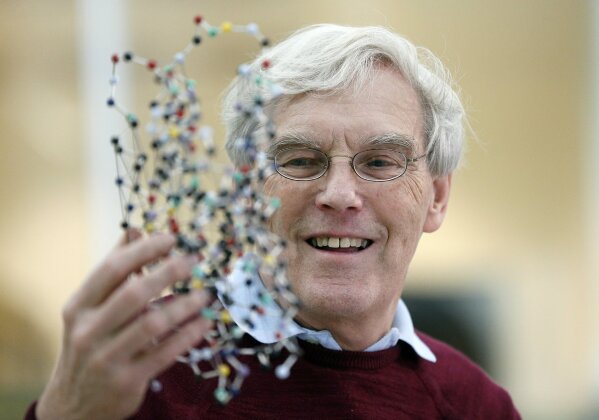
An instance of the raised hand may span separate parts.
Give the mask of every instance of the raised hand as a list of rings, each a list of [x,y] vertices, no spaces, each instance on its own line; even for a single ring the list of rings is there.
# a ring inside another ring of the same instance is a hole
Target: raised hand
[[[138,232],[130,232],[136,239],[128,243],[124,238],[91,275],[63,308],[64,334],[61,353],[51,378],[37,405],[36,414],[39,419],[117,419],[132,415],[140,405],[151,379],[171,364],[177,356],[199,341],[210,328],[210,322],[196,315],[209,301],[209,294],[202,291],[194,291],[187,295],[177,296],[158,305],[147,304],[163,290],[178,281],[189,277],[195,258],[187,256],[167,256],[175,243],[175,238],[169,235],[160,235],[140,240]],[[143,266],[160,261],[150,273],[142,274]]]

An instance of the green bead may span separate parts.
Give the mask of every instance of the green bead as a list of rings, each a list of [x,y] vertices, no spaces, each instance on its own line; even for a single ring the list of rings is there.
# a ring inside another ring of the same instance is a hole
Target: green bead
[[[219,31],[218,32],[218,28],[214,27],[212,27],[208,29],[208,34],[210,37],[214,37],[218,35]]]
[[[270,304],[272,301],[273,300],[271,295],[268,293],[261,293],[260,296],[260,301],[264,304]]]
[[[215,397],[218,402],[222,403],[226,403],[230,398],[229,392],[225,389],[225,388],[219,387],[215,389],[214,394]]]
[[[270,200],[270,205],[276,209],[280,208],[281,204],[281,202],[280,198],[276,197],[275,197]]]
[[[195,278],[204,279],[206,278],[204,271],[197,265],[192,268],[192,274]]]
[[[203,317],[210,320],[215,320],[216,318],[216,313],[213,309],[209,308],[203,308],[201,311],[201,313],[202,317]]]
[[[233,178],[235,182],[240,183],[243,181],[244,177],[244,175],[240,172],[236,172],[233,174]]]

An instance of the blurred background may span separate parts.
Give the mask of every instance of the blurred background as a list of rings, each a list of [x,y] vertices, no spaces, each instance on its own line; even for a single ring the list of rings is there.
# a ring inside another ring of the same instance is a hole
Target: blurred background
[[[496,381],[508,389],[526,419],[588,419],[599,418],[599,2],[591,0],[469,0],[439,2],[435,0],[306,0],[298,2],[230,0],[127,0],[80,1],[0,0],[0,302],[0,419],[20,418],[30,400],[39,396],[60,347],[62,305],[119,236],[119,207],[110,137],[123,129],[121,118],[103,105],[109,94],[110,54],[129,50],[165,62],[185,46],[193,33],[193,15],[202,14],[212,24],[256,22],[274,42],[307,24],[326,22],[355,25],[385,25],[430,49],[444,61],[459,83],[475,136],[470,136],[465,165],[455,176],[449,214],[441,231],[424,237],[411,269],[405,296],[413,310],[416,325],[455,344],[484,366]],[[217,117],[218,96],[239,65],[259,50],[251,38],[230,33],[203,44],[191,57],[186,71],[200,83],[206,118],[223,138]],[[153,85],[133,75],[124,75],[119,94],[135,110],[145,109]]]

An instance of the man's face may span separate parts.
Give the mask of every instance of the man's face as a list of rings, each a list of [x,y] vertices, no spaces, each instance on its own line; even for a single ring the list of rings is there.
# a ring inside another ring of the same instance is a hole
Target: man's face
[[[294,291],[304,303],[298,320],[315,329],[331,329],[334,324],[372,316],[390,325],[404,282],[409,265],[422,232],[437,230],[443,218],[449,187],[449,177],[434,179],[429,172],[424,159],[410,164],[403,177],[385,182],[371,182],[359,178],[351,167],[347,158],[333,157],[330,167],[321,178],[310,181],[289,180],[275,173],[266,180],[265,193],[282,199],[281,207],[272,218],[272,230],[287,241],[288,275]],[[372,147],[371,141],[392,134],[412,142],[412,147],[400,148],[409,158],[424,154],[423,117],[418,95],[399,72],[381,68],[368,86],[360,92],[333,96],[299,96],[279,108],[275,116],[277,134],[273,148],[282,141],[287,145],[296,141],[309,142],[330,156],[350,156]],[[326,238],[330,246],[325,248],[317,246]]]

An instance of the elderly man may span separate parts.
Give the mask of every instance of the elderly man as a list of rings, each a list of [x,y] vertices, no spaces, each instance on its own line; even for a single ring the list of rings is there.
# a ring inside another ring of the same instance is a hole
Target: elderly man
[[[201,291],[171,301],[161,310],[135,316],[160,290],[189,275],[193,257],[166,257],[160,268],[140,280],[125,280],[143,265],[167,255],[175,240],[167,235],[120,243],[64,308],[65,334],[61,356],[47,388],[28,416],[41,419],[140,418],[294,418],[317,416],[324,418],[433,418],[496,419],[520,418],[508,394],[459,352],[414,330],[408,310],[400,299],[410,263],[422,234],[437,231],[446,214],[452,176],[462,151],[464,111],[438,60],[427,51],[416,48],[406,40],[382,28],[356,28],[320,25],[301,30],[254,61],[255,69],[266,59],[270,61],[269,76],[284,92],[271,106],[277,133],[267,151],[277,171],[265,180],[264,193],[281,198],[282,206],[271,219],[271,229],[287,241],[288,276],[303,305],[296,318],[296,331],[305,355],[293,369],[292,377],[282,381],[255,367],[240,396],[222,408],[212,398],[214,383],[197,381],[185,366],[173,364],[173,359],[199,340],[209,327],[207,320],[190,317],[206,304],[208,297]],[[224,102],[224,117],[229,131],[227,147],[232,160],[239,166],[248,160],[236,141],[254,128],[242,125],[231,110],[236,99],[249,94],[241,81],[234,81]],[[147,344],[183,322],[179,330],[154,347]],[[150,380],[158,374],[164,389],[156,393],[147,391]],[[267,284],[272,280],[263,274],[260,280]]]

